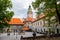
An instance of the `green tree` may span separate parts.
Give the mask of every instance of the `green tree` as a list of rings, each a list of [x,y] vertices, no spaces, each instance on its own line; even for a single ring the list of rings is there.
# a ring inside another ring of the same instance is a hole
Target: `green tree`
[[[45,2],[45,9],[47,9],[52,12],[53,9],[55,9],[54,13],[56,13],[58,18],[59,24],[60,22],[60,6],[59,8],[60,4],[58,6],[57,4],[57,0],[35,0],[35,2],[32,2],[32,7],[33,5],[34,9],[40,8],[39,7],[42,2]]]
[[[0,0],[0,29],[5,28],[3,27],[8,27],[10,25],[8,23],[14,14],[13,11],[9,11],[12,7],[12,5],[11,0]]]
[[[53,16],[57,16],[58,18],[57,18],[60,24],[60,16],[59,18],[60,15],[60,9],[59,11],[60,7],[59,8],[60,4],[58,5],[57,6],[57,1],[55,0],[35,0],[35,2],[32,2],[32,5],[34,9],[38,9],[39,9],[40,4],[43,2],[45,3],[43,7],[42,8],[42,9],[44,13],[48,18],[46,20],[48,21],[48,25],[49,27],[52,21],[50,20]],[[41,11],[41,7],[40,10],[37,10],[39,11],[37,12]],[[39,15],[38,13],[36,14]]]

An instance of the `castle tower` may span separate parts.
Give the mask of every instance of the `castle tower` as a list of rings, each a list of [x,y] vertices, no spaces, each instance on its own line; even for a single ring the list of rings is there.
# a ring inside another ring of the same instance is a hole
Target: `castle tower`
[[[27,17],[33,18],[33,14],[31,6],[29,6],[27,14]]]

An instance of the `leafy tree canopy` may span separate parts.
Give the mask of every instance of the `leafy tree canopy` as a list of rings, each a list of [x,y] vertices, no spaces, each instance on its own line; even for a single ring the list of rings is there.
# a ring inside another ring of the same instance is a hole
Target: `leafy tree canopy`
[[[43,10],[44,13],[47,13],[48,16],[52,17],[53,16],[55,15],[56,16],[57,13],[58,19],[59,19],[59,15],[60,15],[60,4],[57,4],[58,0],[35,0],[35,2],[32,2],[32,5],[34,9],[37,9],[38,8],[39,10],[38,10],[37,15],[38,15],[38,13],[40,13],[41,10]],[[41,6],[40,5],[42,2],[45,2],[44,6],[42,8],[40,8]],[[39,6],[40,6],[40,7]],[[40,9],[39,8],[40,8]]]
[[[10,25],[8,23],[14,14],[13,11],[9,11],[12,7],[12,5],[11,0],[0,0],[0,28],[8,27]],[[9,9],[9,10],[8,11],[8,9]]]

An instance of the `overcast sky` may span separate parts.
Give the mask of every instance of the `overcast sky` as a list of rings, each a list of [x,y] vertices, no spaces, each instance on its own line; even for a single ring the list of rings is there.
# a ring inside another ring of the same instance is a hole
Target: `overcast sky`
[[[25,18],[27,15],[27,11],[30,4],[31,6],[32,1],[35,1],[33,0],[11,0],[13,5],[12,11],[13,9],[14,13],[14,16],[12,17],[19,18]],[[34,16],[35,18],[35,14],[33,10]]]

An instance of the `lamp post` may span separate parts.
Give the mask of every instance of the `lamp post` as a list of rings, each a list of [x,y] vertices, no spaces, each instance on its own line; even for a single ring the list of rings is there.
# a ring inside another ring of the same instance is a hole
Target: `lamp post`
[[[17,38],[17,28],[16,30],[16,40]]]
[[[17,38],[17,31],[18,27],[16,25],[16,31],[15,29],[16,35],[16,40]]]

